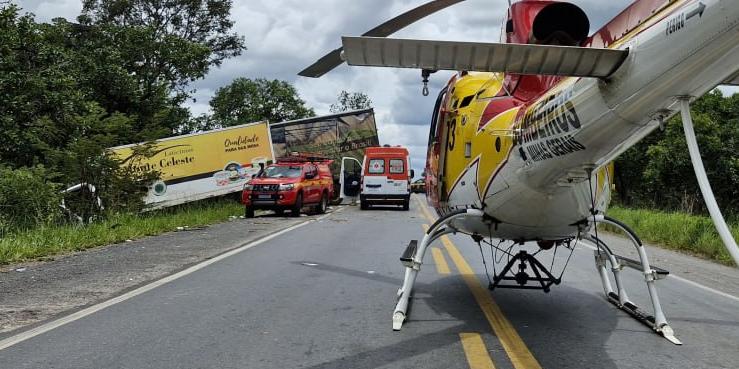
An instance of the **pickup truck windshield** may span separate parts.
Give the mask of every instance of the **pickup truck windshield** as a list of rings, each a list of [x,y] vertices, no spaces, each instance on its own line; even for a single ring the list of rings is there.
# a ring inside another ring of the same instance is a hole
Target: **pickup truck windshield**
[[[262,177],[267,178],[297,178],[301,176],[302,170],[302,166],[271,166],[266,169]]]

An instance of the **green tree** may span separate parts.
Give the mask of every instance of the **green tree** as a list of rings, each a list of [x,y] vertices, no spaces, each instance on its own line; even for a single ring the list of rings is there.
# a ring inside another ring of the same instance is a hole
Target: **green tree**
[[[67,146],[65,152],[58,158],[60,162],[58,166],[64,168],[68,184],[86,183],[94,185],[97,191],[93,194],[84,189],[71,197],[74,201],[70,206],[76,215],[86,220],[94,216],[102,216],[106,212],[137,211],[143,208],[142,198],[148,191],[147,185],[158,178],[160,173],[156,171],[136,171],[130,163],[126,163],[106,149],[117,144],[120,137],[130,130],[134,123],[131,118],[119,113],[109,114],[92,102],[87,112],[76,117],[79,127],[85,130],[84,135],[80,135]],[[143,145],[137,149],[135,156],[152,156],[152,145]],[[105,209],[100,208],[97,204],[97,197],[100,197]]]
[[[659,132],[653,132],[627,151],[620,155],[616,161],[615,170],[614,181],[616,188],[615,194],[618,202],[626,206],[639,206],[646,203],[650,203],[647,198],[643,177],[644,171],[649,162],[649,158],[646,153],[649,147],[659,141],[663,135]]]
[[[232,3],[228,0],[83,0],[83,12],[78,18],[80,25],[78,35],[91,55],[84,55],[89,62],[82,61],[99,103],[110,112],[119,112],[136,117],[136,141],[148,140],[185,132],[192,126],[197,126],[198,122],[192,123],[189,110],[181,106],[194,90],[188,87],[191,82],[204,77],[213,66],[219,66],[227,58],[239,55],[245,50],[244,38],[232,32],[233,24],[229,17]]]
[[[367,109],[372,107],[372,102],[368,95],[361,92],[350,93],[344,90],[342,90],[338,96],[338,102],[331,105],[330,108],[330,112],[335,113],[358,110]]]
[[[140,38],[146,38],[147,31],[140,28],[109,25],[91,26],[82,26],[57,19],[56,24],[63,34],[64,43],[75,49],[73,55],[79,70],[78,82],[81,89],[88,92],[88,98],[96,102],[109,113],[122,113],[134,118],[133,134],[127,137],[127,143],[158,138],[171,135],[190,118],[189,111],[181,105],[187,96],[172,89],[172,83],[163,81],[152,82],[141,75],[138,62],[150,52]]]
[[[55,37],[55,25],[36,24],[31,15],[19,15],[19,9],[14,4],[0,9],[0,83],[0,143],[0,162],[15,167],[43,164],[45,156],[49,151],[59,149],[72,139],[75,115],[84,109],[85,93],[78,88],[78,72],[76,63],[71,51]]]
[[[664,132],[654,133],[625,153],[616,161],[618,199],[628,205],[689,212],[694,213],[705,213],[706,211],[689,156],[680,117],[676,116],[668,121]],[[739,199],[736,195],[736,189],[739,185],[739,95],[724,97],[720,91],[716,90],[697,100],[692,106],[695,130],[704,164],[715,195],[723,211],[729,214],[739,215]]]
[[[0,93],[0,162],[21,179],[26,167],[44,166],[42,180],[50,188],[62,188],[79,183],[92,183],[104,188],[117,187],[116,193],[138,193],[149,172],[135,177],[120,171],[116,163],[106,155],[105,148],[133,141],[141,137],[140,121],[133,102],[129,108],[134,114],[128,115],[103,106],[96,99],[104,103],[119,98],[134,101],[141,98],[130,91],[138,90],[137,84],[125,67],[125,58],[116,47],[105,38],[112,35],[93,28],[80,26],[56,18],[52,24],[36,23],[31,15],[21,15],[18,7],[11,5],[0,9]],[[151,121],[162,120],[180,107],[160,103],[153,112]],[[0,218],[16,220],[18,211],[7,203],[0,207]],[[140,196],[133,196],[124,207],[109,201],[110,208],[119,209],[140,203]],[[109,96],[98,85],[104,85],[112,91]],[[55,204],[50,208],[59,208],[55,198],[48,197]],[[168,130],[157,126],[160,135]],[[11,221],[22,225],[29,222]],[[34,168],[33,173],[41,173]]]
[[[300,98],[295,88],[285,81],[276,80],[237,78],[229,85],[218,89],[210,103],[213,113],[212,117],[216,124],[223,127],[264,120],[274,123],[316,116],[313,109],[306,106],[304,101]]]
[[[213,118],[210,114],[202,114],[198,116],[190,118],[185,124],[180,127],[180,131],[177,133],[181,134],[206,131],[218,128],[217,122]]]
[[[231,0],[83,0],[83,10],[77,21],[85,25],[113,25],[140,31],[136,34],[128,35],[139,42],[135,44],[128,43],[136,50],[129,55],[130,66],[136,66],[137,74],[147,88],[151,88],[161,82],[169,83],[172,87],[182,87],[206,74],[211,66],[218,66],[227,58],[240,55],[245,49],[243,37],[231,32],[234,23],[229,17],[232,4]]]

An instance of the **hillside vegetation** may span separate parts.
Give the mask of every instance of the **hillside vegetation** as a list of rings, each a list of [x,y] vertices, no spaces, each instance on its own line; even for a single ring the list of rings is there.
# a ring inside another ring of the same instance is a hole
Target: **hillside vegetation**
[[[677,211],[697,215],[706,215],[707,213],[692,166],[687,147],[680,118],[676,116],[668,121],[664,131],[658,130],[648,136],[617,159],[615,168],[616,204],[627,207],[661,210],[673,212]],[[697,138],[707,174],[722,212],[730,217],[736,218],[739,213],[739,93],[725,98],[718,89],[693,102],[692,110]]]
[[[679,251],[716,261],[728,265],[734,265],[732,260],[717,232],[709,216],[693,215],[682,212],[668,212],[655,210],[633,209],[616,206],[608,210],[608,215],[626,223],[635,231],[644,242]],[[735,239],[739,239],[739,222],[734,221],[729,224]],[[619,233],[616,229],[606,227],[607,230]]]

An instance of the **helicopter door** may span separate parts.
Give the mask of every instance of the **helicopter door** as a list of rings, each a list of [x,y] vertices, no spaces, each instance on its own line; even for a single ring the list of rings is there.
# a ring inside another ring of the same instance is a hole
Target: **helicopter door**
[[[348,202],[359,195],[360,187],[360,183],[362,172],[362,165],[355,157],[342,157],[341,164],[341,169],[339,181],[339,197],[342,202]]]
[[[436,205],[440,202],[445,201],[443,194],[443,178],[445,153],[444,152],[446,139],[444,125],[444,117],[446,113],[442,107],[448,87],[444,87],[440,92],[436,100],[432,116],[428,140],[427,161],[425,170],[426,176],[426,193],[432,203]]]
[[[440,123],[442,132],[440,136],[442,140],[441,142],[442,146],[440,164],[440,168],[441,172],[439,189],[441,202],[448,202],[449,182],[455,178],[449,178],[450,168],[452,152],[458,145],[458,141],[456,135],[457,117],[453,114],[445,114],[444,119]]]
[[[428,183],[431,187],[426,191],[440,203],[446,202],[447,198],[445,182],[446,171],[446,154],[448,143],[448,135],[449,129],[447,119],[449,115],[442,106],[447,96],[447,86],[438,95],[432,119],[432,128],[430,134],[434,136],[429,141],[430,146],[429,150],[436,159],[436,172]]]

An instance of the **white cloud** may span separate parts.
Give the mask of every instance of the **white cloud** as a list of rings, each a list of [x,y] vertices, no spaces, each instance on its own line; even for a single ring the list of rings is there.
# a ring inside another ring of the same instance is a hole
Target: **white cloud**
[[[341,90],[366,92],[374,102],[381,142],[408,146],[412,154],[413,166],[418,173],[422,171],[432,107],[437,93],[452,73],[436,72],[431,79],[431,94],[426,97],[421,95],[421,79],[419,71],[369,68],[353,68],[342,66],[319,79],[298,77],[297,73],[328,52],[340,46],[340,35],[359,35],[390,18],[423,3],[428,0],[252,0],[244,1],[234,0],[231,17],[235,22],[235,31],[245,36],[248,49],[242,56],[227,61],[219,68],[213,69],[207,78],[194,84],[198,91],[189,105],[194,114],[207,113],[210,98],[216,90],[238,77],[280,79],[294,83],[302,98],[320,114],[326,113]],[[507,0],[469,0],[439,12],[397,33],[395,37],[494,42],[498,40],[502,23],[507,7]],[[39,20],[47,21],[54,17],[76,18],[81,8],[80,0],[23,0],[18,3],[27,11],[34,12]],[[632,0],[613,0],[605,3],[601,0],[580,0],[572,2],[581,6],[591,19],[591,29],[597,29],[629,4]]]
[[[76,19],[82,8],[82,4],[80,0],[28,0],[18,1],[14,1],[27,12],[34,13],[39,21],[49,21],[54,18],[61,17],[70,20]]]

